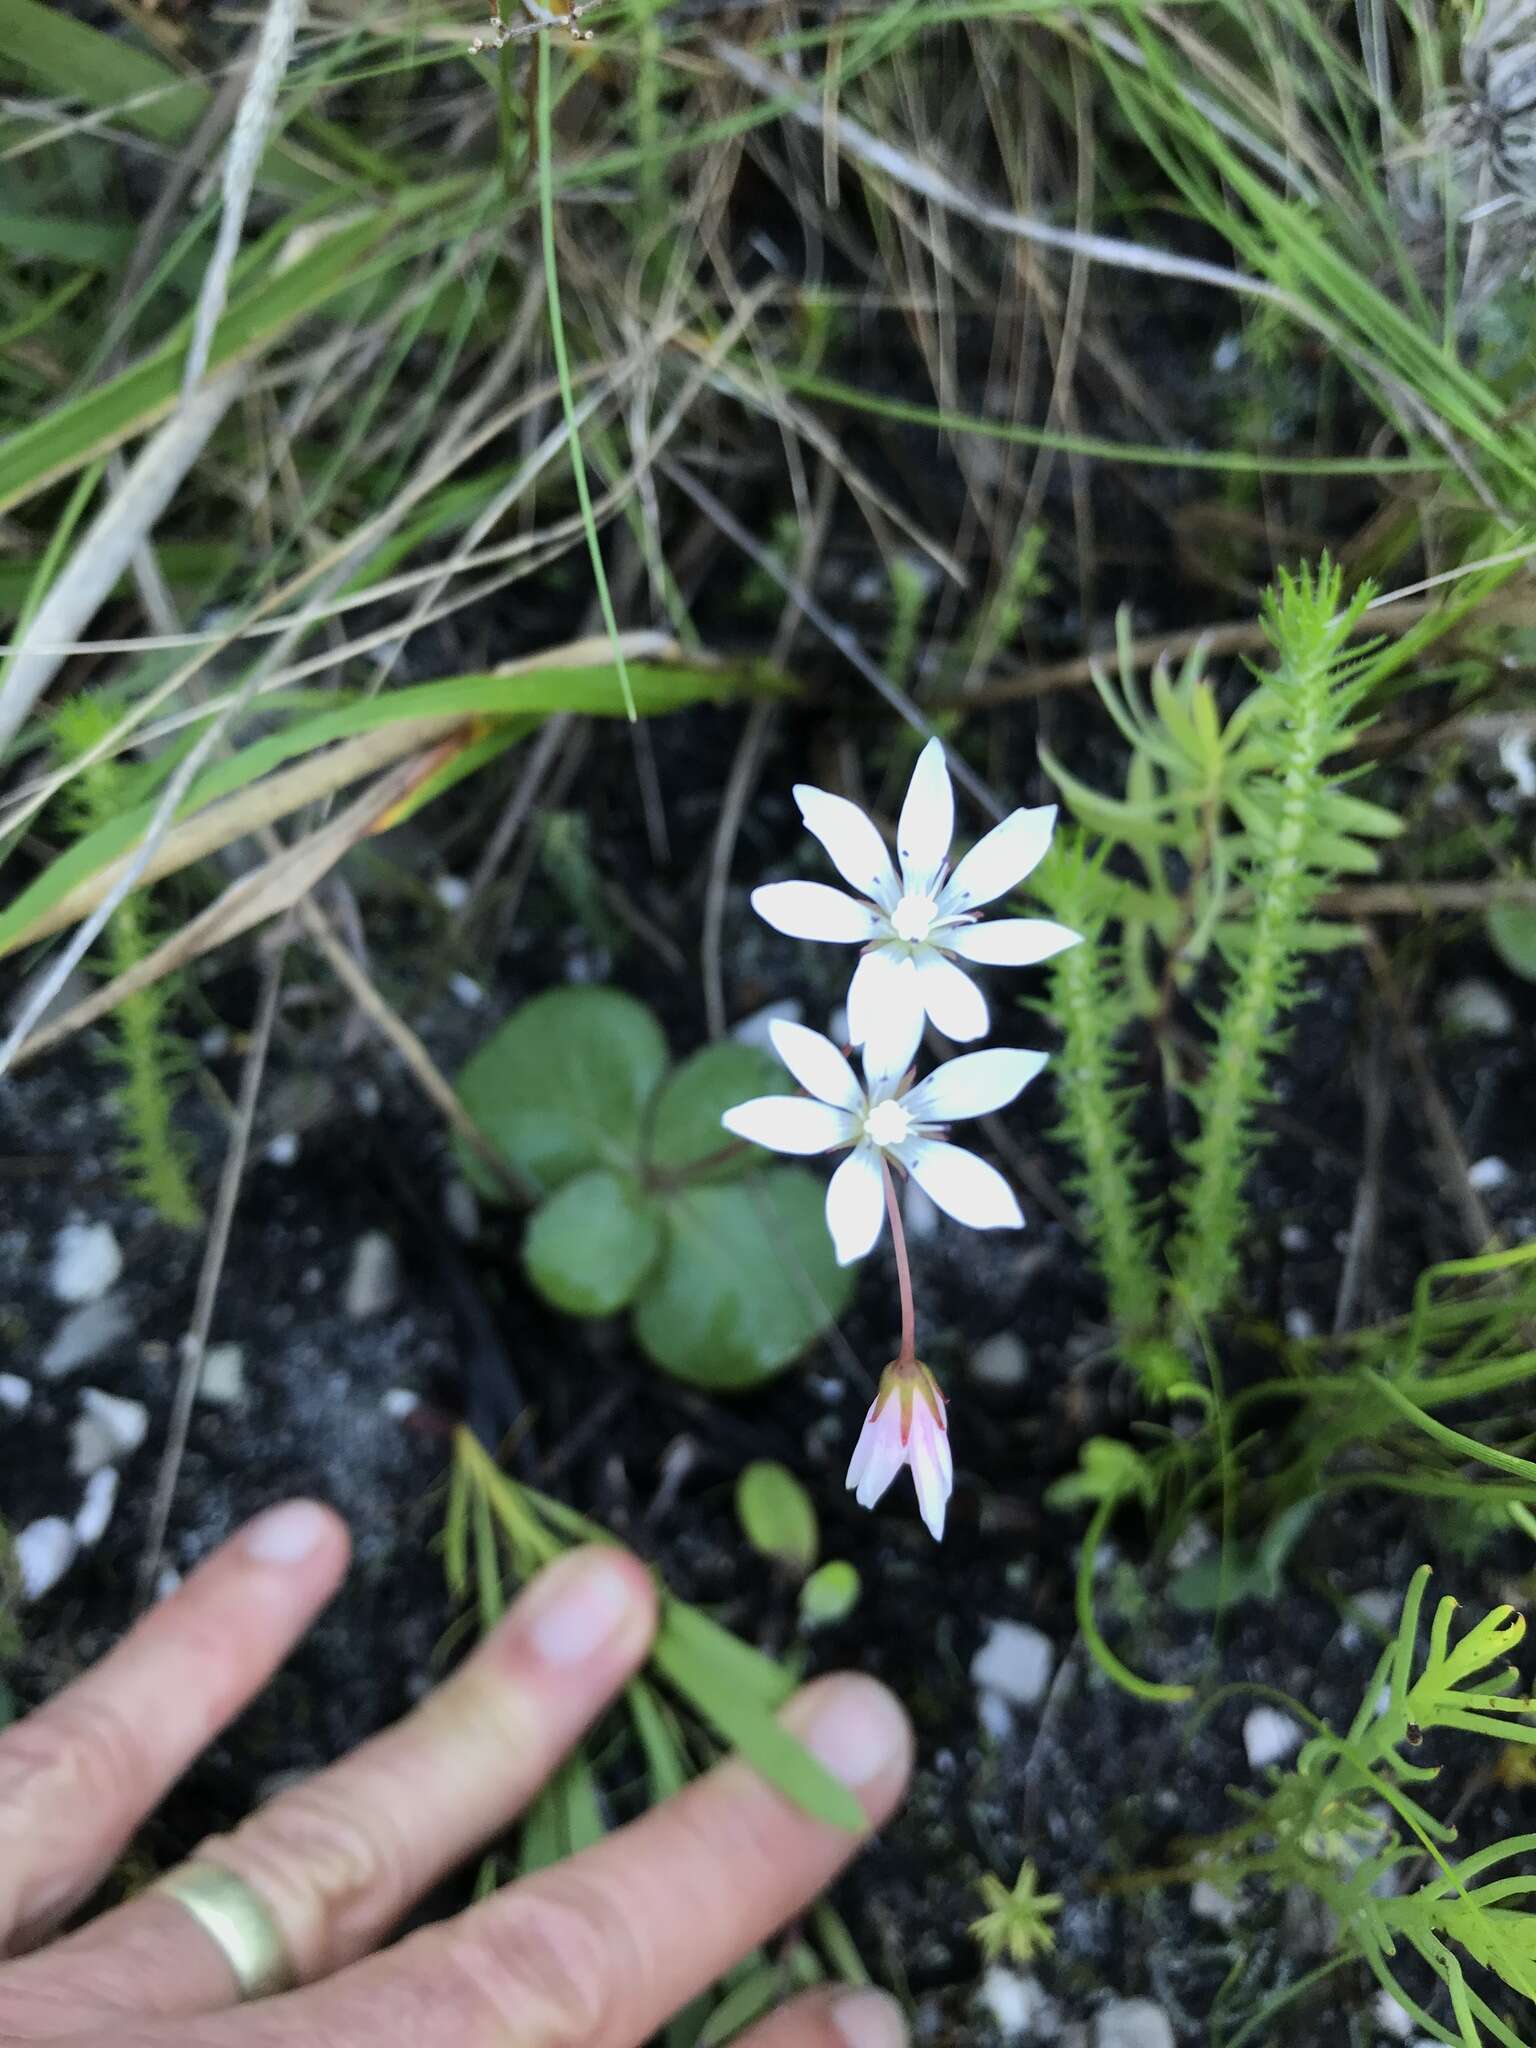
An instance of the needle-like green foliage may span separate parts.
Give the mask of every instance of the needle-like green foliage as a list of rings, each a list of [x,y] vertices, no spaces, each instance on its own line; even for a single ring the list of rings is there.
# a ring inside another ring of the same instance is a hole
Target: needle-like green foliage
[[[1234,1883],[1240,1875],[1309,1888],[1324,1902],[1340,1928],[1333,1966],[1362,1960],[1423,2036],[1468,2048],[1528,2048],[1468,1977],[1468,1957],[1525,2000],[1536,1999],[1536,1916],[1527,1908],[1536,1880],[1528,1871],[1490,1877],[1498,1868],[1531,1857],[1536,1835],[1515,1836],[1454,1864],[1445,1853],[1457,1830],[1430,1810],[1421,1796],[1438,1779],[1439,1768],[1417,1760],[1427,1737],[1450,1730],[1524,1748],[1536,1747],[1536,1700],[1518,1694],[1519,1676],[1507,1660],[1523,1639],[1526,1623],[1508,1606],[1496,1608],[1456,1634],[1458,1603],[1448,1596],[1438,1601],[1421,1655],[1420,1623],[1431,1568],[1422,1566],[1409,1586],[1394,1639],[1383,1651],[1354,1720],[1342,1736],[1323,1725],[1263,1797],[1243,1795],[1251,1817],[1201,1849],[1198,1862]],[[1455,2031],[1429,2012],[1403,1977],[1404,1950],[1414,1952],[1447,1989]],[[1295,1989],[1269,2000],[1223,2046],[1270,2037],[1262,2031]],[[1408,1891],[1400,1884],[1427,1857],[1435,1869],[1428,1881]]]
[[[1083,942],[1059,955],[1052,964],[1048,1009],[1063,1039],[1055,1074],[1062,1115],[1053,1135],[1069,1146],[1078,1164],[1070,1187],[1083,1203],[1089,1225],[1089,1242],[1104,1279],[1110,1310],[1128,1352],[1157,1324],[1162,1290],[1156,1258],[1150,1168],[1134,1130],[1135,1091],[1126,1040],[1135,1015],[1129,992],[1114,971],[1115,957],[1106,937],[1117,893],[1104,871],[1103,857],[1090,854],[1081,837],[1063,837],[1038,877],[1038,890],[1058,920],[1082,934]]]
[[[1185,1150],[1192,1177],[1177,1189],[1183,1219],[1171,1257],[1189,1316],[1198,1322],[1223,1306],[1236,1275],[1246,1214],[1245,1187],[1259,1141],[1256,1118],[1267,1095],[1269,1066],[1284,1044],[1308,949],[1308,920],[1318,897],[1343,869],[1360,866],[1355,831],[1380,827],[1338,784],[1329,764],[1353,737],[1352,719],[1366,686],[1368,652],[1349,651],[1350,637],[1371,593],[1366,587],[1345,604],[1341,573],[1325,561],[1318,571],[1284,575],[1267,597],[1263,619],[1277,659],[1242,706],[1242,744],[1259,769],[1228,793],[1245,829],[1240,874],[1253,906],[1242,922],[1229,922],[1221,936],[1234,970],[1232,985],[1210,1017],[1213,1039],[1204,1072],[1189,1089],[1197,1127]]]
[[[187,1073],[188,1057],[166,1021],[179,996],[176,976],[157,981],[116,1005],[102,1040],[104,1055],[120,1075],[112,1097],[123,1128],[118,1163],[127,1185],[171,1224],[191,1230],[203,1217],[188,1171],[189,1146],[173,1122],[176,1094]],[[133,770],[106,758],[81,771],[69,786],[76,828],[82,834],[115,817],[132,798]],[[104,939],[106,969],[113,978],[127,973],[152,950],[149,910],[143,894],[128,896],[109,922]],[[53,725],[64,760],[81,757],[111,729],[112,714],[92,696],[68,698],[56,715]]]

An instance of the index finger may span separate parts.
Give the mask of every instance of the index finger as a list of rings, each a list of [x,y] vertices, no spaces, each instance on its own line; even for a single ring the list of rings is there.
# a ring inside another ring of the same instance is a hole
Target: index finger
[[[369,2048],[397,2038],[424,2048],[637,2048],[673,2013],[811,1902],[865,1839],[814,1818],[770,1786],[741,1759],[732,1759],[640,1819],[566,1862],[515,1885],[455,1920],[412,1936],[386,1955],[355,1966],[308,1993],[275,2000],[201,2028],[197,2048],[295,2048],[321,2039],[339,2048]],[[784,1721],[834,1775],[856,1792],[869,1829],[885,1819],[900,1799],[911,1761],[911,1731],[895,1699],[870,1679],[843,1675],[807,1687],[785,1710]]]
[[[143,1819],[203,1748],[263,1686],[337,1588],[348,1556],[348,1533],[338,1517],[314,1502],[293,1501],[268,1511],[224,1545],[173,1594],[143,1618],[109,1654],[40,1709],[0,1733],[0,1955],[30,1945],[92,1891]]]

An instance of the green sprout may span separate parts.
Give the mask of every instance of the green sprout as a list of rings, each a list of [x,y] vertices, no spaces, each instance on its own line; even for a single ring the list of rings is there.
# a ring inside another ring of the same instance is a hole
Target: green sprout
[[[1005,1954],[1021,1965],[1054,1948],[1054,1935],[1047,1921],[1059,1911],[1063,1902],[1060,1895],[1037,1893],[1039,1874],[1032,1860],[1024,1860],[1011,1890],[997,1877],[989,1873],[980,1878],[977,1889],[989,1910],[971,1924],[970,1930],[989,1963],[997,1961]]]

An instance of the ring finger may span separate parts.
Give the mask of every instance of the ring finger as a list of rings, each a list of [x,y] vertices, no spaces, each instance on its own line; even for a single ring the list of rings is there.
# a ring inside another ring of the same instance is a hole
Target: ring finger
[[[642,1661],[654,1626],[655,1594],[643,1566],[620,1551],[601,1546],[572,1553],[540,1575],[482,1646],[410,1715],[333,1767],[285,1791],[233,1833],[200,1846],[197,1859],[221,1865],[251,1886],[270,1910],[299,1982],[311,1982],[378,1946],[419,1896],[509,1821]],[[90,1984],[91,2012],[73,2003],[72,2030],[82,2029],[103,2011],[185,2015],[231,2004],[237,1989],[230,1968],[212,1941],[175,1900],[149,1893],[108,1914],[23,1966],[40,2005],[54,2014],[63,1988]],[[5,2011],[29,1987],[5,1973]]]

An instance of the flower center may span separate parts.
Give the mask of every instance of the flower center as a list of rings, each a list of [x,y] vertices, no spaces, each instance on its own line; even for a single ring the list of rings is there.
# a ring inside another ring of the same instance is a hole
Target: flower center
[[[925,894],[907,894],[900,899],[891,917],[892,928],[899,939],[911,943],[921,943],[927,939],[937,918],[937,903],[932,896]]]
[[[892,1099],[875,1104],[869,1111],[864,1122],[864,1135],[877,1147],[888,1148],[900,1143],[908,1137],[912,1128],[912,1118],[899,1101]]]

